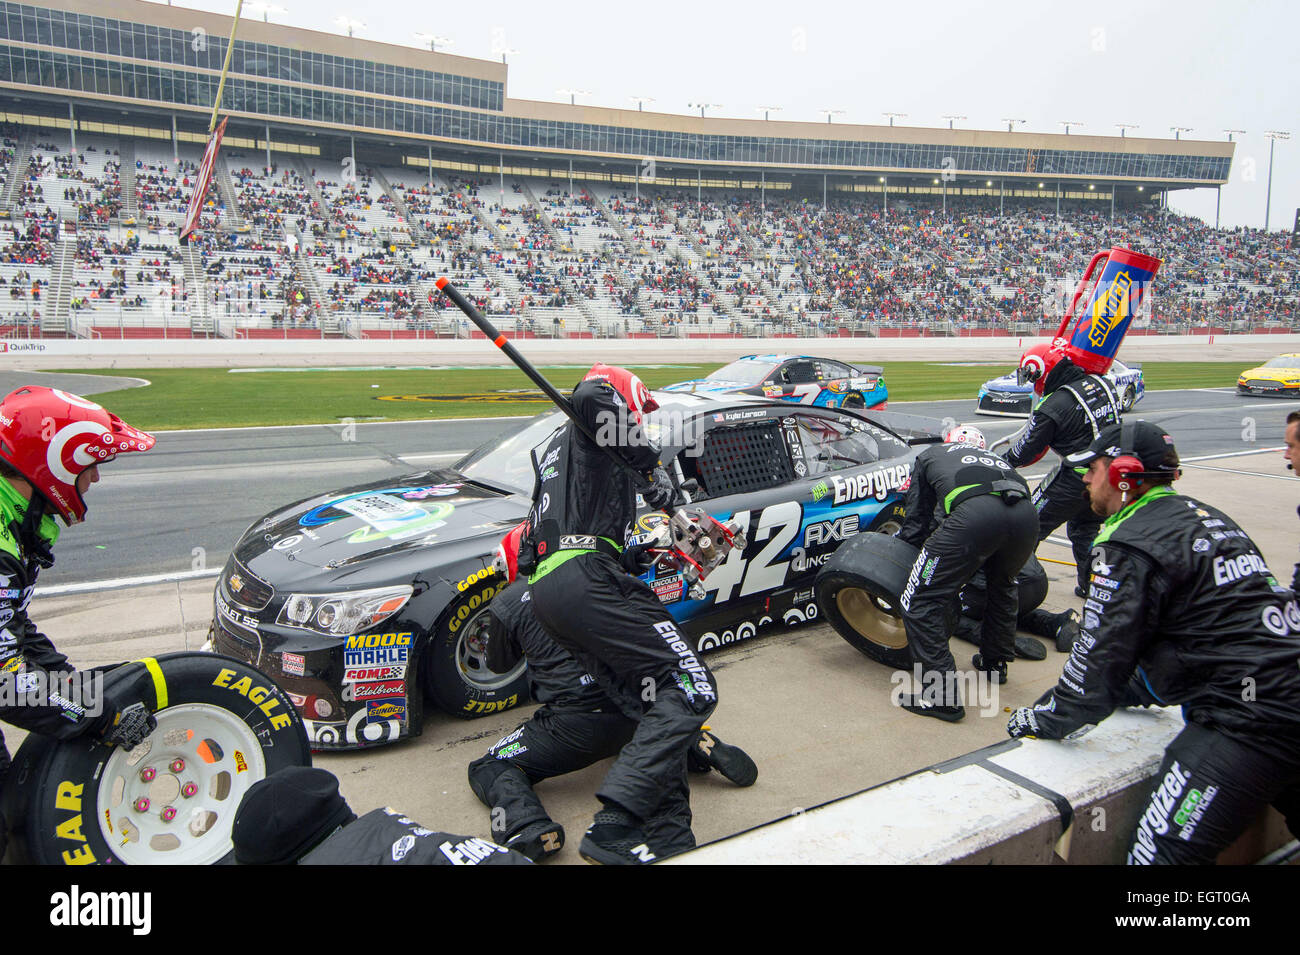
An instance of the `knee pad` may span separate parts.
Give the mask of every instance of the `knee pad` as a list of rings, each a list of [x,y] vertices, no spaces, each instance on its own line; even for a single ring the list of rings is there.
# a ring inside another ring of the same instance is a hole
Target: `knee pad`
[[[508,772],[521,772],[507,760],[497,759],[489,753],[469,764],[468,769],[468,778],[471,789],[481,801],[487,802],[486,794],[490,788],[500,776]]]

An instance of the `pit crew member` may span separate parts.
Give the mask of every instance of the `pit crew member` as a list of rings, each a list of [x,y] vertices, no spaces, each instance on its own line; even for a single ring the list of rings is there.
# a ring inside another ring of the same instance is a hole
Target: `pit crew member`
[[[1017,607],[1016,577],[1034,550],[1038,525],[1026,482],[1000,457],[986,449],[985,437],[975,428],[959,427],[948,433],[946,443],[929,447],[918,456],[912,473],[904,522],[896,536],[921,548],[900,601],[908,640],[926,691],[901,697],[900,705],[911,712],[956,722],[965,716],[952,679],[957,669],[948,644],[959,614],[959,593],[979,570],[984,572],[986,596],[979,651],[972,664],[1005,683],[1008,663],[1013,658]],[[936,507],[944,517],[937,523]]]
[[[1044,399],[1031,413],[1026,426],[1007,453],[1006,461],[1020,469],[1039,460],[1049,449],[1064,457],[1088,448],[1105,427],[1120,421],[1120,399],[1112,382],[1104,376],[1086,373],[1069,359],[1044,344],[1029,348],[1021,359],[1020,374],[1034,384],[1035,392]],[[1061,462],[1042,480],[1034,492],[1033,503],[1038,512],[1040,543],[1064,522],[1077,566],[1076,596],[1083,597],[1088,583],[1088,562],[1092,541],[1100,527],[1100,521],[1087,505],[1080,471]]]
[[[1058,740],[1077,738],[1123,705],[1182,705],[1186,726],[1166,749],[1149,804],[1138,823],[1128,851],[1129,864],[1210,864],[1269,803],[1282,810],[1293,833],[1300,830],[1300,616],[1293,594],[1273,577],[1253,541],[1224,512],[1173,490],[1179,459],[1171,437],[1153,423],[1134,421],[1109,426],[1089,448],[1066,460],[1069,467],[1084,467],[1091,508],[1105,521],[1092,549],[1091,576],[1081,631],[1057,685],[1030,708],[1016,709],[1008,723],[1008,734]]]

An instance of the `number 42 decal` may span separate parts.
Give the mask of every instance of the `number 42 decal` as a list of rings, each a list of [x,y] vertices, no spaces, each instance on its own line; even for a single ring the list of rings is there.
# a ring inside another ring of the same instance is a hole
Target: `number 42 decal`
[[[702,583],[706,593],[715,593],[715,605],[731,600],[736,586],[740,585],[739,596],[743,597],[782,586],[785,582],[790,561],[777,559],[794,538],[802,524],[802,508],[797,501],[785,501],[768,506],[760,512],[753,532],[749,533],[752,511],[745,511],[734,514],[732,518],[745,530],[751,542],[767,542],[753,559],[747,561],[740,550],[733,549],[722,564],[713,570]]]

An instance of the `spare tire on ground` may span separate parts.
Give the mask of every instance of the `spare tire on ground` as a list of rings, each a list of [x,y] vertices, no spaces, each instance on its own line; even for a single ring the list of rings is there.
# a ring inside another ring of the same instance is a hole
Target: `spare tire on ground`
[[[873,660],[897,669],[909,669],[913,662],[898,602],[920,549],[885,533],[867,532],[857,535],[839,547],[823,566],[816,577],[815,590],[817,602],[826,618],[846,641]]]
[[[135,694],[153,710],[159,725],[142,744],[130,750],[108,746],[85,736],[62,742],[32,733],[15,754],[0,801],[9,829],[8,862],[24,864],[214,864],[232,853],[231,828],[239,801],[252,784],[283,767],[311,765],[309,745],[299,715],[289,698],[269,678],[235,659],[208,653],[180,652],[123,664],[104,673],[105,691]]]

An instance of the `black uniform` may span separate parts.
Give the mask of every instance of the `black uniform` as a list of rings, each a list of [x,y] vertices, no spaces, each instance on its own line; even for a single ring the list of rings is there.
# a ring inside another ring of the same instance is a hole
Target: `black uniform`
[[[906,517],[897,537],[921,547],[900,602],[913,659],[926,671],[952,672],[956,666],[947,644],[957,622],[960,592],[979,570],[984,572],[986,597],[980,644],[985,663],[1005,662],[1013,659],[1017,606],[1016,577],[1034,550],[1037,522],[1024,479],[996,454],[966,444],[946,444],[929,447],[917,457],[906,504]],[[936,506],[945,516],[934,530]]]
[[[621,752],[597,793],[603,802],[617,805],[646,821],[661,816],[680,818],[689,812],[686,754],[718,700],[713,676],[648,585],[624,572],[618,557],[636,514],[636,492],[631,476],[605,451],[568,423],[532,454],[537,474],[529,540],[538,561],[530,579],[534,611],[545,629],[583,664],[613,697],[636,700],[643,712],[633,736]],[[625,403],[612,386],[598,381],[584,381],[573,392],[571,404],[591,430],[636,470],[647,473],[658,466],[658,450],[628,417]]]
[[[0,477],[0,690],[5,703],[22,698],[22,705],[0,705],[0,720],[39,734],[66,740],[92,730],[100,712],[88,713],[85,706],[93,701],[73,699],[47,680],[47,674],[62,674],[72,681],[75,669],[28,617],[27,611],[39,570],[54,563],[51,549],[60,529],[53,516],[46,514],[37,522],[27,503],[8,481]],[[9,766],[10,757],[0,733],[0,782]],[[38,678],[46,683],[46,693],[35,692],[31,685]]]
[[[532,697],[543,704],[524,724],[492,746],[487,754],[469,765],[470,787],[486,806],[503,814],[493,818],[493,834],[509,847],[513,837],[534,823],[550,823],[550,817],[532,787],[541,780],[573,772],[620,752],[633,736],[641,715],[639,700],[630,697],[617,704],[586,669],[556,643],[536,619],[527,583],[519,580],[500,593],[488,607],[493,618],[487,660],[496,671],[506,671],[526,656]],[[689,806],[676,804],[665,808],[675,813],[646,820],[647,838],[656,855],[662,857],[695,848]]]
[[[1103,376],[1087,374],[1068,359],[1061,359],[1048,374],[1044,386],[1046,397],[1031,414],[1026,428],[1006,456],[1008,462],[1018,468],[1034,463],[1050,449],[1063,457],[1084,450],[1097,438],[1103,428],[1120,420],[1120,400],[1112,383]],[[1079,587],[1086,590],[1088,557],[1092,542],[1102,523],[1084,496],[1082,473],[1062,461],[1040,483],[1032,496],[1039,520],[1038,540],[1042,541],[1064,522],[1076,561]]]
[[[1017,595],[1017,628],[1051,640],[1064,615],[1038,610],[1048,593],[1050,585],[1046,572],[1036,557],[1031,555],[1014,579]],[[974,643],[980,643],[980,626],[985,614],[986,602],[986,586],[984,576],[980,571],[959,593],[960,610],[955,635]]]
[[[344,826],[299,860],[298,865],[531,865],[531,861],[522,855],[480,838],[446,833],[428,829],[389,808],[380,808],[373,811]]]
[[[1140,821],[1129,851],[1129,863],[1209,863],[1271,802],[1284,812],[1294,833],[1300,826],[1300,612],[1293,595],[1271,575],[1252,540],[1224,513],[1163,486],[1152,489],[1105,522],[1092,553],[1090,582],[1080,634],[1057,686],[1030,711],[1028,733],[1047,739],[1073,738],[1091,729],[1120,705],[1182,705],[1187,727],[1167,748],[1149,806]]]

